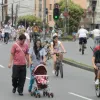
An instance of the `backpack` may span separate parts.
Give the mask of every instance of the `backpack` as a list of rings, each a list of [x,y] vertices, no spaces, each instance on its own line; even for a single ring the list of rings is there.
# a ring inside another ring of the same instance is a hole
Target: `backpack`
[[[98,50],[94,52],[95,59],[95,63],[100,63],[100,50]]]

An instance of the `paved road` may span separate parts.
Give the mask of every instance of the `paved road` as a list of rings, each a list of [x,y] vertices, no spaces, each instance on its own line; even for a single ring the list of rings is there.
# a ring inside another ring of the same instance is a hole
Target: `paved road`
[[[52,72],[51,63],[52,63],[50,60],[49,65],[47,68],[48,69],[48,73],[50,81],[50,87],[52,91],[53,91],[55,96],[52,100],[84,100],[100,100],[95,96],[94,83],[94,74],[91,72],[90,72],[80,69],[64,64],[64,77],[62,80],[59,76],[58,78],[53,75],[52,76],[51,70]],[[12,94],[11,77],[11,69],[8,69],[7,66],[9,57],[9,53],[11,45],[11,43],[8,45],[0,45],[0,99],[3,100],[32,100],[36,98],[30,96],[27,91],[28,87],[29,80],[27,78],[24,91],[24,95],[25,96],[21,97],[16,93],[17,94]],[[28,68],[27,71],[27,77],[30,77],[29,70]],[[40,99],[43,100],[48,100],[48,98],[44,98],[44,97]],[[37,100],[39,100],[38,98]]]
[[[78,40],[74,42],[63,42],[64,45],[67,51],[67,54],[63,56],[66,58],[72,59],[78,62],[89,65],[92,65],[91,60],[93,53],[91,49],[90,48],[91,45],[93,47],[94,44],[93,39],[89,38],[91,39],[88,39],[87,44],[87,50],[86,48],[85,53],[83,56],[80,51],[79,53],[79,46],[78,42],[80,42]]]

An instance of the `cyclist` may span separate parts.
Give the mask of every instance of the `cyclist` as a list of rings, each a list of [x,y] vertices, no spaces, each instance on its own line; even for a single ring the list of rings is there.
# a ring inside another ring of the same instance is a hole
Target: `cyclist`
[[[51,42],[51,53],[56,53],[60,55],[61,56],[59,56],[62,61],[63,59],[63,54],[60,53],[60,46],[65,53],[66,51],[61,41],[58,40],[58,34],[56,33],[54,34],[53,35],[53,42]],[[53,73],[54,74],[55,73],[55,69],[56,59],[56,54],[53,54],[52,56],[54,64]]]
[[[79,39],[79,43],[80,47],[79,51],[81,52],[82,48],[82,42],[84,42],[85,46],[84,44],[84,48],[86,48],[87,40],[87,36],[88,32],[85,28],[84,30],[84,26],[81,26],[81,30],[80,28],[78,32]]]
[[[46,53],[44,48],[42,47],[41,40],[37,40],[34,42],[34,46],[33,47],[29,49],[29,56],[30,68],[30,72],[32,73],[32,71],[34,68],[35,67],[41,63],[41,62],[45,63],[46,61]],[[34,76],[32,76],[32,74],[31,75],[31,77],[28,91],[31,93],[32,89],[32,85],[34,84]]]
[[[97,45],[94,49],[94,56],[93,54],[92,61],[93,65],[95,74],[95,84],[99,85],[97,84],[99,84],[100,74],[100,45]]]
[[[97,40],[100,39],[100,31],[98,25],[97,25],[93,31],[90,33],[93,34],[94,38],[94,43],[96,47]]]

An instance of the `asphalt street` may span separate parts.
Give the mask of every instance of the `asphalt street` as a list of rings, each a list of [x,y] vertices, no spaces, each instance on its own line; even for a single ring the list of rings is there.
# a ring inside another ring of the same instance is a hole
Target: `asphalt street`
[[[63,42],[65,49],[66,47],[67,54],[63,56],[65,57],[63,58],[68,58],[73,60],[84,64],[89,65],[91,66],[92,64],[92,59],[91,61],[93,53],[91,49],[90,50],[90,46],[93,47],[94,46],[94,42],[93,39],[89,38],[87,41],[87,50],[86,48],[85,52],[83,56],[81,52],[79,52],[79,41],[78,40],[74,42],[72,41],[68,42],[70,41],[67,41]]]
[[[52,61],[49,61],[47,69],[48,71],[50,88],[51,90],[54,94],[55,95],[53,99],[51,100],[99,100],[100,98],[97,98],[95,94],[94,83],[94,73],[90,72],[77,68],[64,64],[63,69],[64,67],[64,78],[62,79],[59,77],[55,77],[52,73]],[[7,67],[9,60],[10,51],[12,43],[7,44],[9,45],[3,44],[1,42],[0,47],[0,99],[3,100],[34,100],[35,98],[30,96],[28,92],[29,77],[30,77],[29,69],[27,69],[27,77],[25,86],[24,91],[24,96],[22,97],[17,94],[18,93],[14,94],[12,92],[12,87],[11,78],[12,70],[7,68]],[[49,100],[48,97],[41,97],[41,100]],[[68,53],[70,53],[69,51]],[[39,100],[38,98],[37,100]]]

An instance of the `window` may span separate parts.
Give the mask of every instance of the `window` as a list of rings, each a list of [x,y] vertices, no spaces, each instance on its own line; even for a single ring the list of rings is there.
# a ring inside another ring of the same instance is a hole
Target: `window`
[[[41,13],[42,9],[42,0],[40,0],[39,5],[39,10]]]
[[[49,21],[52,21],[52,15],[49,15]]]
[[[50,10],[52,10],[52,4],[50,4]]]

